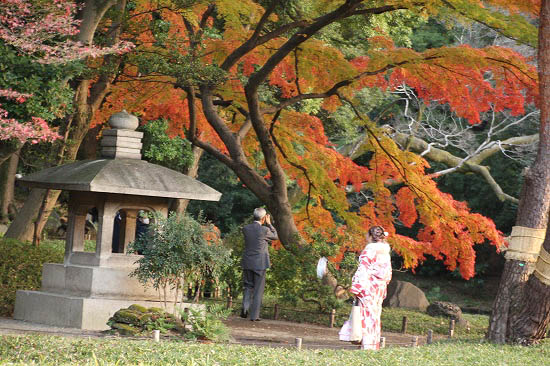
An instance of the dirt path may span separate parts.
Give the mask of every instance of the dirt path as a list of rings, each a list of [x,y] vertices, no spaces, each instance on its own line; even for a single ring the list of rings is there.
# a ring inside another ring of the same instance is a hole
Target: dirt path
[[[275,346],[295,346],[295,338],[302,338],[302,348],[335,348],[358,349],[359,347],[346,342],[342,342],[338,340],[338,336],[339,328],[330,328],[325,326],[303,323],[296,323],[278,320],[263,320],[259,322],[254,322],[238,317],[230,317],[225,323],[230,327],[232,336],[237,343]],[[386,347],[399,346],[411,346],[413,335],[383,332],[382,336],[386,338]],[[418,345],[425,344],[427,338],[418,336]]]
[[[339,342],[338,337],[339,329],[304,323],[296,323],[278,320],[263,320],[259,322],[254,322],[238,317],[230,317],[225,323],[231,329],[232,343],[276,347],[294,347],[296,338],[302,338],[302,348],[360,349],[359,347],[346,342]],[[70,337],[110,337],[99,331],[90,331],[71,328],[56,327],[0,317],[0,335],[43,334]],[[410,346],[412,339],[412,335],[407,335],[383,332],[382,336],[386,337],[386,347],[401,346]],[[425,337],[418,337],[418,345],[425,344]]]

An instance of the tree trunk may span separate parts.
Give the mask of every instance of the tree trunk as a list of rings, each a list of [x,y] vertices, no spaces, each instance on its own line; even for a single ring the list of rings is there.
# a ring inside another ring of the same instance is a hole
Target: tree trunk
[[[527,190],[526,197],[538,199],[542,212],[537,212],[536,208],[529,212],[521,212],[517,214],[527,216],[535,214],[545,219],[544,224],[548,222],[550,199],[550,52],[550,0],[542,0],[541,7],[539,33],[538,65],[539,69],[540,105],[541,112],[540,117],[540,140],[537,157],[534,166],[529,175],[529,179],[532,183],[531,190]],[[550,235],[547,229],[544,242],[537,261],[535,271],[530,277],[524,289],[523,295],[515,306],[510,309],[510,326],[508,342],[524,344],[532,344],[545,337],[546,327],[550,321],[550,262],[548,252],[550,252]]]
[[[9,210],[14,198],[15,175],[17,170],[19,159],[18,152],[12,154],[8,161],[5,161],[0,167],[0,197],[1,201],[0,214],[0,223],[7,223],[9,220]]]
[[[71,161],[75,159],[80,146],[89,128],[90,121],[108,92],[120,63],[119,56],[111,58],[107,55],[105,63],[112,63],[112,73],[100,75],[97,81],[85,79],[79,80],[75,87],[74,105],[76,110],[60,132],[64,139],[53,146],[57,157],[56,164],[60,165],[67,161]],[[22,240],[32,240],[33,226],[42,205],[44,206],[44,214],[40,216],[35,235],[39,237],[61,191],[51,190],[46,197],[44,189],[36,191],[33,189],[30,196],[26,200],[23,208],[12,224],[13,225],[17,222],[17,227],[11,230],[11,225],[6,234],[7,237]],[[91,44],[96,28],[108,9],[116,4],[121,17],[127,1],[123,0],[118,1],[114,0],[103,1],[99,0],[85,0],[81,15],[82,22],[79,27],[80,31],[77,35],[77,39],[85,44]],[[117,42],[121,29],[116,29],[113,33],[113,44]]]
[[[526,290],[525,285],[533,266],[523,261],[508,259],[505,265],[496,299],[493,306],[487,338],[494,342],[501,343],[505,341],[530,343],[539,332],[540,328],[546,326],[548,315],[542,316],[545,309],[545,300],[548,301],[550,293],[548,288],[537,282],[538,278],[531,278]],[[539,76],[540,104],[541,113],[540,118],[539,143],[537,157],[533,165],[526,175],[518,210],[516,225],[536,229],[543,229],[547,227],[550,202],[550,0],[543,0],[541,6],[538,58]],[[544,246],[550,250],[550,240],[547,232]],[[532,291],[541,291],[536,293]]]
[[[22,145],[18,140],[12,140],[14,139],[6,141],[7,140],[1,141],[0,142],[0,165],[7,161],[14,153],[21,149]]]
[[[33,222],[35,217],[36,218],[42,203],[46,190],[44,189],[32,189],[24,205],[15,218],[13,222],[12,222],[4,236],[7,238],[13,238],[22,241],[32,241],[34,229]]]
[[[193,163],[182,173],[192,178],[196,178],[197,177],[200,160],[204,151],[204,150],[197,146],[192,146],[193,159]],[[186,211],[187,208],[190,201],[189,199],[174,199],[171,203],[169,211],[179,214],[183,215]]]
[[[98,125],[93,128],[89,129],[85,136],[78,152],[77,159],[79,160],[96,159],[98,156],[98,136],[101,130],[102,125]]]
[[[511,324],[508,339],[509,343],[516,343],[524,345],[531,345],[545,338],[548,325],[550,322],[550,281],[544,281],[548,284],[544,283],[533,273],[524,287],[523,295],[519,302],[517,307],[512,308],[510,311]],[[550,252],[550,236],[547,230],[546,238],[544,242],[543,247],[546,252]]]

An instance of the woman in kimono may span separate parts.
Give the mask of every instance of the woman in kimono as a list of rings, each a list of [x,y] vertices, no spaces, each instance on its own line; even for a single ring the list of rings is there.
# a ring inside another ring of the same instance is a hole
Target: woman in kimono
[[[380,319],[383,301],[386,296],[387,284],[390,282],[392,273],[390,255],[390,246],[384,241],[387,234],[381,226],[374,226],[369,229],[367,236],[368,243],[360,254],[359,261],[359,266],[352,280],[352,285],[350,291],[356,298],[359,302],[360,308],[362,331],[362,343],[365,349],[379,349],[381,326]],[[346,321],[339,333],[340,340],[345,341],[350,341],[351,333],[351,319]]]

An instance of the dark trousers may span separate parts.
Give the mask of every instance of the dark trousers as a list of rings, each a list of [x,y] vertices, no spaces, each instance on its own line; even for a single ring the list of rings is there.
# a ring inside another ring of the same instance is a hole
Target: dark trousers
[[[244,311],[249,313],[250,319],[254,320],[259,318],[260,311],[265,285],[265,278],[266,270],[257,270],[243,269],[243,288],[244,290],[242,307]]]

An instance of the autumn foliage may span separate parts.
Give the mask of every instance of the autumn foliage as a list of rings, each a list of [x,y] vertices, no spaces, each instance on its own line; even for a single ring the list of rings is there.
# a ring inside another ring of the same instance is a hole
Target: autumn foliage
[[[77,3],[71,0],[36,1],[32,0],[0,0],[0,41],[13,48],[22,55],[42,64],[65,64],[72,61],[97,57],[112,53],[123,53],[128,51],[134,46],[128,42],[122,42],[109,47],[101,47],[85,44],[75,39],[79,32],[79,26],[81,22],[77,17],[79,7]],[[9,117],[7,111],[0,107],[0,140],[13,140],[22,143],[28,141],[32,143],[50,142],[62,137],[50,128],[44,119],[37,117],[33,117],[28,121],[20,121]],[[10,89],[6,90],[0,89],[0,99],[22,103],[33,95],[18,92]]]
[[[458,267],[464,279],[474,276],[475,245],[489,243],[498,247],[503,244],[503,237],[490,219],[471,212],[465,204],[438,190],[435,178],[429,174],[430,164],[420,156],[404,150],[364,115],[356,114],[357,128],[369,131],[362,152],[370,154],[369,162],[363,167],[340,153],[329,140],[318,115],[302,107],[305,101],[318,101],[318,109],[329,113],[344,105],[354,104],[355,93],[367,87],[390,91],[404,84],[413,88],[425,102],[447,104],[456,115],[466,118],[473,124],[479,123],[481,114],[491,109],[518,115],[524,113],[524,105],[538,102],[537,71],[524,57],[510,49],[501,47],[472,48],[468,46],[446,47],[419,52],[394,45],[390,37],[382,32],[368,40],[369,47],[362,56],[349,57],[339,48],[320,38],[312,27],[326,17],[333,16],[335,21],[368,14],[390,13],[404,8],[420,16],[460,16],[476,20],[483,16],[487,24],[515,17],[520,13],[535,15],[539,1],[475,1],[397,1],[372,9],[363,1],[315,1],[306,16],[289,19],[268,5],[264,8],[254,1],[219,0],[207,3],[199,1],[187,8],[178,8],[176,1],[158,10],[153,2],[139,1],[125,36],[138,45],[119,80],[93,123],[102,123],[112,113],[124,108],[141,116],[142,122],[162,117],[171,120],[171,134],[184,136],[195,126],[193,141],[230,166],[252,191],[261,193],[263,188],[254,188],[254,178],[273,191],[280,190],[279,168],[302,189],[305,198],[293,207],[292,221],[307,242],[311,228],[342,245],[332,260],[338,262],[348,250],[359,251],[364,244],[364,232],[372,225],[381,225],[390,233],[389,240],[394,251],[403,257],[406,267],[416,267],[428,254],[443,260],[451,271]],[[368,200],[359,210],[352,211],[346,196],[350,189],[367,192]],[[196,122],[190,125],[189,91],[194,89]],[[416,238],[400,235],[397,226],[419,229]],[[513,36],[513,24],[503,23],[500,32]],[[206,111],[211,99],[216,107],[215,113]],[[158,55],[155,69],[147,57]],[[276,160],[268,159],[271,148],[276,152]],[[532,29],[523,19],[516,24]],[[490,6],[506,12],[490,12]],[[266,159],[257,161],[260,150]],[[161,33],[158,28],[167,25]]]

